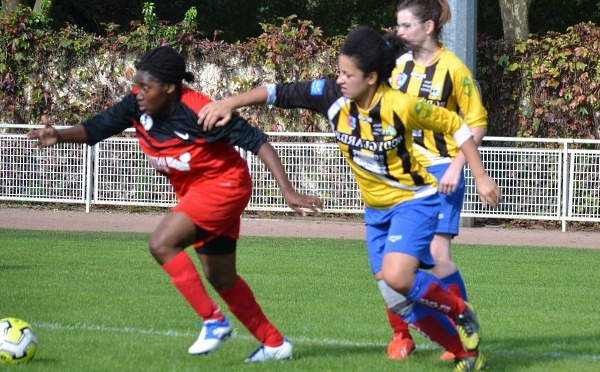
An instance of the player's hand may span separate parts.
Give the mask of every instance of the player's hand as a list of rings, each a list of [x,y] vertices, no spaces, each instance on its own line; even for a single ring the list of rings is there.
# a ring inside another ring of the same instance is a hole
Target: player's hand
[[[460,176],[462,172],[462,168],[459,169],[459,172],[452,170],[450,166],[439,181],[438,189],[440,193],[445,194],[449,194],[455,192],[457,188],[460,181]]]
[[[225,126],[232,116],[232,110],[226,102],[222,100],[223,101],[217,101],[211,102],[204,106],[200,111],[198,115],[197,124],[203,126],[204,131],[209,131],[216,126]]]
[[[493,179],[487,175],[476,180],[476,188],[479,195],[481,201],[484,206],[488,205],[494,208],[498,206],[502,201],[502,196],[500,190]]]
[[[319,213],[323,207],[323,203],[321,199],[316,196],[310,195],[301,194],[294,191],[286,194],[284,194],[284,199],[288,206],[298,213],[303,216],[307,216],[307,211],[311,211],[314,213]]]
[[[48,117],[46,115],[42,115],[41,120],[42,124],[46,126],[40,129],[33,130],[27,133],[27,139],[36,139],[39,141],[34,145],[38,148],[48,147],[53,145],[57,143],[60,137],[58,131],[52,126],[49,123]]]

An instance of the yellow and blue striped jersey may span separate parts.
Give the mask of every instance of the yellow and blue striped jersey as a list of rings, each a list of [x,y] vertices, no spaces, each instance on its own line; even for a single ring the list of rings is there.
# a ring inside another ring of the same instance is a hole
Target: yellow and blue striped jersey
[[[466,123],[471,127],[487,127],[487,111],[483,106],[479,92],[474,82],[470,71],[455,54],[445,49],[444,45],[440,44],[440,50],[429,65],[417,65],[413,59],[412,51],[407,53],[398,58],[396,67],[392,73],[391,86],[409,95],[422,98],[433,105],[440,106],[462,115]],[[449,134],[435,133],[430,130],[418,130],[413,133],[415,141],[415,155],[420,163],[426,167],[442,163],[448,163],[457,155],[459,148]]]
[[[462,143],[472,135],[470,130],[458,115],[449,111],[429,104],[424,100],[404,94],[385,85],[380,85],[368,109],[362,109],[352,100],[345,98],[334,80],[316,80],[308,82],[268,85],[269,97],[266,102],[282,108],[300,107],[319,112],[328,118],[337,143],[353,172],[366,205],[373,208],[386,209],[405,201],[434,194],[437,187],[437,180],[417,162],[410,150],[413,143],[412,131],[426,129],[455,135],[457,142]]]

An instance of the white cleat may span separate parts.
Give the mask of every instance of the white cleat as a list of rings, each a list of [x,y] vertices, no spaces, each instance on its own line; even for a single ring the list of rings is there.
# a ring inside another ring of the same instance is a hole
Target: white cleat
[[[222,342],[230,337],[233,329],[228,319],[226,317],[223,321],[213,320],[204,321],[202,329],[198,338],[192,346],[188,350],[188,354],[201,355],[209,353],[217,349]]]
[[[293,355],[293,348],[291,343],[285,338],[283,344],[277,347],[271,347],[263,345],[254,351],[245,361],[246,363],[262,362],[280,360],[287,360],[292,359]]]

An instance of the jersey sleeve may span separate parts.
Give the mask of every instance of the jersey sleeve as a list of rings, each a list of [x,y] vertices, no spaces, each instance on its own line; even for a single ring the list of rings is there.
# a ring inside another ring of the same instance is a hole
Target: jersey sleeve
[[[453,72],[452,80],[455,82],[454,87],[454,96],[456,99],[457,104],[467,124],[471,127],[487,127],[487,111],[484,107],[481,98],[479,87],[473,79],[471,73],[466,66],[462,65]]]
[[[275,85],[275,96],[270,99],[271,103],[280,108],[303,108],[318,112],[326,116],[328,110],[334,102],[342,96],[340,88],[334,80],[320,79],[306,82],[286,83]]]
[[[424,129],[428,129],[434,132],[455,135],[459,147],[467,139],[473,135],[468,128],[463,119],[456,113],[439,106],[433,105],[421,98],[411,96],[401,93],[400,98],[407,101],[404,107],[410,108],[407,110],[410,122],[415,128]],[[404,105],[398,105],[399,108]]]
[[[126,129],[132,126],[137,105],[135,97],[132,93],[128,93],[121,101],[102,111],[91,118],[81,123],[85,129],[88,139],[87,144],[92,146],[101,141],[114,135],[122,133]]]
[[[206,134],[206,142],[213,142],[222,141],[234,146],[240,147],[257,155],[259,148],[267,141],[267,135],[259,129],[250,125],[246,120],[236,115],[233,115],[231,120],[224,126],[220,127],[216,127]]]

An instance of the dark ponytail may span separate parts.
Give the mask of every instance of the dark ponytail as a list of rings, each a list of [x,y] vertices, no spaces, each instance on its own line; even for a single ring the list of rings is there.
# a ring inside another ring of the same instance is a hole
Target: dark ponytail
[[[356,63],[358,67],[365,75],[375,71],[378,75],[380,82],[388,84],[397,57],[405,52],[404,46],[399,38],[389,34],[384,38],[376,31],[369,27],[361,26],[352,30],[347,36],[341,49],[340,54],[344,55],[352,59]]]

